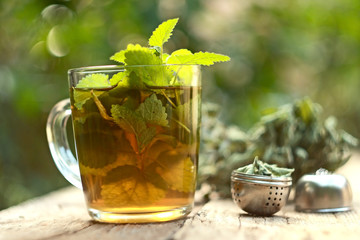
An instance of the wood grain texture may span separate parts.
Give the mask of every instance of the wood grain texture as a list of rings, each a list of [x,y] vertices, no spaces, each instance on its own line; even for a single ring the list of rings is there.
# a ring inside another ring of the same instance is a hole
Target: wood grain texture
[[[275,239],[279,240],[298,239],[360,239],[360,173],[360,155],[356,154],[339,172],[347,177],[353,189],[353,210],[348,212],[319,214],[311,213],[301,213],[294,211],[294,206],[291,201],[279,212],[271,217],[257,217],[251,216],[242,211],[229,199],[215,199],[203,205],[197,205],[194,210],[187,218],[166,223],[144,224],[103,224],[92,221],[87,213],[84,199],[81,191],[72,187],[67,188],[4,210],[0,212],[0,240],[42,240],[49,239],[60,240],[125,239],[129,240],[162,239],[172,240],[193,239],[199,240],[204,239]]]

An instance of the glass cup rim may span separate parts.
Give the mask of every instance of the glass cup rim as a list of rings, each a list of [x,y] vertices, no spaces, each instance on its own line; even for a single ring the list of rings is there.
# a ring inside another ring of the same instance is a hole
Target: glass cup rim
[[[68,70],[68,74],[77,73],[83,73],[96,71],[115,70],[122,70],[128,68],[137,68],[146,67],[165,66],[191,66],[198,67],[199,69],[200,65],[198,64],[160,64],[158,65],[101,65],[87,66],[75,68],[72,68]]]

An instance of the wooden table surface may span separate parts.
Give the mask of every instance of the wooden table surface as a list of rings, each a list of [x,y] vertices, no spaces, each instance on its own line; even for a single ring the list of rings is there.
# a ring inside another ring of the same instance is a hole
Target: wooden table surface
[[[71,187],[63,189],[4,210],[0,212],[0,240],[10,240],[14,239],[25,240],[40,240],[51,239],[58,240],[62,239],[66,240],[117,239],[135,240],[150,239],[162,240],[189,239],[203,240],[216,239],[274,239],[278,240],[309,239],[360,239],[360,154],[355,154],[350,161],[342,168],[338,172],[346,176],[351,184],[353,192],[353,210],[341,213],[324,213],[320,214],[296,212],[291,201],[279,212],[271,217],[253,217],[240,210],[230,199],[220,200],[212,200],[205,204],[196,204],[195,208],[191,214],[185,219],[165,223],[145,224],[103,224],[92,221],[88,215],[86,210],[83,196],[80,190]]]

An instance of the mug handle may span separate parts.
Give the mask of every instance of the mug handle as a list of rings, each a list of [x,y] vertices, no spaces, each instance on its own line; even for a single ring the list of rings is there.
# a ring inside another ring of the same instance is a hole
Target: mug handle
[[[64,99],[56,104],[51,110],[47,120],[46,128],[47,138],[51,154],[56,165],[58,169],[61,173],[71,184],[80,189],[82,189],[82,185],[81,180],[78,162],[72,153],[68,143],[66,128],[69,119],[71,115],[71,108],[70,99]]]

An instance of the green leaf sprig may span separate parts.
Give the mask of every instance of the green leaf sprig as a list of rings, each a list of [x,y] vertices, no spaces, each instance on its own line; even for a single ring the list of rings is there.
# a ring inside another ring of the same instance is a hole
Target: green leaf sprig
[[[149,40],[149,47],[144,47],[138,44],[128,44],[126,49],[117,52],[109,58],[125,66],[126,71],[116,74],[110,78],[107,74],[92,74],[81,79],[74,89],[74,94],[75,106],[79,111],[89,99],[94,98],[94,93],[92,96],[89,92],[83,91],[88,89],[99,90],[110,89],[119,86],[129,86],[142,89],[148,86],[164,86],[186,84],[186,78],[192,74],[192,69],[183,66],[199,65],[208,66],[218,62],[226,62],[230,60],[230,57],[220,54],[200,51],[193,54],[190,50],[184,49],[180,49],[175,51],[170,54],[164,53],[164,45],[170,38],[179,19],[170,19],[160,24],[153,32]],[[104,92],[95,92],[95,96],[98,97]],[[136,67],[138,66],[147,66],[145,67]]]
[[[154,30],[152,35],[149,40],[149,44],[150,48],[138,45],[129,44],[125,50],[122,50],[114,54],[110,59],[125,65],[148,65],[171,64],[205,65],[208,66],[218,62],[225,62],[230,60],[230,57],[220,54],[205,52],[198,52],[193,54],[190,50],[184,49],[177,50],[170,54],[163,53],[163,45],[169,40],[176,25],[179,19],[175,18],[176,19],[170,19],[162,23]]]
[[[166,115],[165,109],[162,105],[161,101],[157,99],[155,94],[153,94],[145,100],[135,111],[128,107],[123,105],[112,105],[111,112],[115,122],[123,129],[128,133],[132,133],[135,137],[136,141],[133,146],[134,151],[138,154],[142,153],[146,146],[152,141],[156,134],[156,130],[155,127],[148,127],[148,125],[168,126],[167,113]]]

